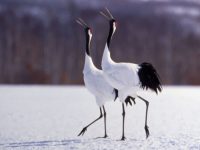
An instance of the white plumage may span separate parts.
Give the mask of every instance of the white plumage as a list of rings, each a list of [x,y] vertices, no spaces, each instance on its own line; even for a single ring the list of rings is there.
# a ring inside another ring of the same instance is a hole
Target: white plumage
[[[125,113],[124,102],[128,103],[128,101],[131,105],[130,99],[133,100],[138,97],[139,98],[146,103],[146,114],[145,125],[146,137],[150,136],[149,135],[149,132],[147,124],[147,118],[148,108],[149,102],[147,101],[143,98],[137,95],[137,92],[141,89],[150,89],[156,92],[157,94],[157,91],[161,91],[161,85],[159,80],[158,75],[154,67],[149,63],[143,63],[139,65],[138,64],[130,63],[117,63],[112,60],[110,54],[109,48],[112,37],[116,29],[116,21],[111,14],[107,8],[106,10],[108,14],[107,16],[104,12],[100,12],[109,22],[110,27],[108,36],[103,55],[102,60],[102,69],[104,73],[104,76],[107,82],[113,87],[118,90],[118,96],[122,104],[123,114],[122,112],[123,118],[123,125],[122,140],[126,139],[125,138],[124,133],[124,127]]]
[[[137,73],[140,67],[136,64],[128,63],[117,63],[112,60],[110,56],[110,52],[108,49],[107,42],[106,44],[103,55],[102,62],[102,68],[104,72],[104,75],[106,79],[109,83],[111,85],[117,89],[118,89],[119,93],[119,99],[122,101],[124,101],[127,96],[131,95],[135,95],[137,91],[135,91],[140,84],[139,78]],[[135,89],[134,91],[129,89]],[[125,91],[126,94],[124,94]],[[122,92],[123,90],[124,92]]]
[[[119,98],[121,102],[124,102],[126,98],[126,97],[131,96],[134,98],[136,98],[137,94],[138,89],[139,91],[140,81],[138,75],[138,71],[140,67],[136,64],[126,63],[117,63],[111,60],[111,57],[109,57],[108,53],[110,53],[108,49],[108,48],[107,44],[106,44],[103,56],[102,63],[102,68],[104,72],[104,75],[106,80],[109,84],[117,89],[118,89]]]
[[[77,135],[79,136],[84,134],[88,127],[97,121],[104,116],[104,125],[105,133],[104,138],[108,137],[107,136],[106,127],[106,113],[104,105],[106,101],[110,101],[116,99],[117,95],[115,89],[105,80],[104,75],[102,70],[96,68],[94,64],[90,55],[90,44],[92,36],[91,30],[90,29],[86,23],[81,19],[77,20],[77,22],[85,28],[86,42],[85,61],[83,72],[83,76],[85,85],[88,90],[95,96],[96,102],[99,107],[100,111],[100,116],[92,122],[83,128],[81,132]],[[103,112],[102,114],[102,110],[103,108]]]
[[[103,73],[103,71],[99,69],[97,69],[93,63],[92,59],[91,57],[87,55],[87,52],[85,55],[85,63],[83,71],[84,77],[84,82],[87,89],[95,96],[96,100],[97,103],[99,107],[102,107],[105,103],[105,102],[110,100],[110,101],[115,99],[115,93],[113,87],[111,87],[105,79]]]

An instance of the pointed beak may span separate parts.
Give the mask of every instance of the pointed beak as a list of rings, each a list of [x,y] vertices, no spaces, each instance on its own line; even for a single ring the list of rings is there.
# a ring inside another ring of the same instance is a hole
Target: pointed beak
[[[114,18],[108,9],[109,8],[105,8],[105,12],[101,11],[100,10],[100,14],[106,18],[108,20],[114,19]]]
[[[84,28],[88,28],[89,26],[82,20],[84,19],[79,18],[75,20],[77,21],[76,22]]]
[[[100,11],[100,13],[106,20],[110,20],[110,19],[104,12]]]

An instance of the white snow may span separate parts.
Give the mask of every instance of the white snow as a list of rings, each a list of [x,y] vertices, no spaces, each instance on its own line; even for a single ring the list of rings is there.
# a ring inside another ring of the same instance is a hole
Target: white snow
[[[103,136],[104,132],[103,125],[103,119],[98,122],[89,128],[83,137],[77,137],[77,135],[85,125],[92,121],[99,116],[99,109],[92,95],[82,86],[10,86],[2,85],[0,88],[0,149],[18,149],[22,150],[37,149],[67,149],[118,149],[175,149],[200,149],[200,87],[164,87],[162,94],[157,96],[150,92],[141,93],[139,94],[150,101],[148,121],[150,131],[150,135],[149,139],[145,139],[144,123],[145,117],[145,104],[136,98],[136,105],[126,107],[126,118],[125,129],[126,141],[120,141],[122,127],[121,104],[119,101],[106,103],[105,107],[107,111],[107,118],[108,134],[109,138],[105,139],[96,139],[96,137]]]

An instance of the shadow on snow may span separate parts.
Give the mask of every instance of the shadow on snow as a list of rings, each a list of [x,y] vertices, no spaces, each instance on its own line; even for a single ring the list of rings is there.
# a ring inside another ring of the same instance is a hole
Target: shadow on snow
[[[20,142],[16,143],[18,142],[8,143],[2,144],[1,142],[0,146],[1,146],[9,148],[26,147],[38,147],[42,146],[40,147],[45,146],[45,147],[48,146],[46,147],[55,146],[66,146],[71,144],[72,143],[81,143],[81,140],[77,139],[72,139],[68,140],[60,140],[62,141],[55,140],[39,141],[24,142]]]

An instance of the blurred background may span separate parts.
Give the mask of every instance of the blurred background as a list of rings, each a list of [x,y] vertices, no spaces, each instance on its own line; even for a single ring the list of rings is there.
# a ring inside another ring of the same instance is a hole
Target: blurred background
[[[163,84],[168,85],[200,85],[200,1],[196,0],[192,1],[168,0],[158,1],[150,0],[148,1],[122,0],[29,0],[0,0],[0,84],[83,84],[83,77],[82,73],[84,62],[85,38],[83,30],[75,21],[76,18],[81,17],[91,26],[93,32],[92,47],[92,55],[95,65],[100,68],[101,60],[109,28],[108,23],[99,13],[106,5],[117,20],[118,26],[111,45],[112,58],[116,61],[121,61],[137,63],[141,63],[145,61],[153,64],[159,72]]]

